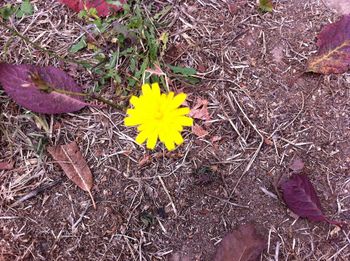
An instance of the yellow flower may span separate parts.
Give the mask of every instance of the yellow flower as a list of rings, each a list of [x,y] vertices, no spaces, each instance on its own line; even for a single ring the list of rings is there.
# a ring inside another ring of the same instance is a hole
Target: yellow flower
[[[175,96],[173,92],[169,92],[168,94],[161,94],[158,83],[151,84],[142,84],[142,93],[139,97],[133,96],[131,97],[130,102],[134,107],[133,109],[128,109],[127,112],[128,116],[124,120],[124,124],[127,126],[138,126],[139,135],[136,138],[136,143],[141,144],[148,140],[146,145],[148,149],[154,149],[158,139],[164,144],[169,151],[175,149],[175,144],[178,145],[182,144],[184,140],[181,134],[184,126],[193,126],[193,119],[186,116],[191,110],[187,107],[178,107],[186,100],[187,94],[181,93]]]

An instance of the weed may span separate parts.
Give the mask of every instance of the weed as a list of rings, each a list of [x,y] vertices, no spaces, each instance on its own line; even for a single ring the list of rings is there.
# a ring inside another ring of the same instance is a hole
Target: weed
[[[162,58],[166,51],[169,36],[167,32],[159,32],[156,25],[161,26],[161,22],[165,15],[171,11],[172,6],[166,6],[154,15],[150,15],[151,6],[146,7],[141,1],[137,1],[132,4],[127,4],[123,5],[123,12],[117,15],[104,19],[99,18],[95,9],[85,10],[80,12],[79,17],[84,20],[92,26],[91,35],[86,38],[81,38],[79,42],[72,46],[73,51],[78,51],[86,47],[90,50],[94,52],[94,57],[96,61],[96,65],[88,67],[92,74],[96,75],[98,79],[95,83],[94,91],[100,91],[109,81],[113,87],[114,85],[116,94],[126,95],[135,92],[135,86],[140,86],[144,80],[153,82],[158,81],[162,82],[165,87],[165,82],[163,78],[158,75],[149,74],[144,78],[148,68],[154,68],[158,66],[174,71],[173,75],[187,79],[189,83],[196,83],[197,79],[192,77],[196,72],[193,68],[170,67],[164,63]]]

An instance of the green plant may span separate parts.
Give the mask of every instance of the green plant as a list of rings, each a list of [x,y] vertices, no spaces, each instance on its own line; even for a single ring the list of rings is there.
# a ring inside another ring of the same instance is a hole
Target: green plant
[[[116,93],[127,95],[135,90],[132,88],[140,84],[145,80],[161,82],[163,86],[167,86],[162,76],[147,73],[147,69],[159,66],[163,68],[168,68],[172,71],[175,69],[168,66],[164,63],[162,58],[166,50],[169,36],[166,31],[160,32],[156,28],[161,25],[161,19],[173,9],[170,5],[165,7],[154,15],[150,14],[151,6],[143,6],[140,1],[136,1],[131,5],[123,5],[123,10],[120,14],[103,19],[99,18],[95,9],[84,10],[80,12],[79,17],[94,26],[93,35],[100,40],[94,41],[87,43],[87,48],[94,52],[94,57],[96,61],[96,65],[88,68],[94,74],[98,76],[95,85],[94,91],[99,91],[108,82],[116,86]],[[193,69],[189,68],[176,67],[180,69],[173,75],[188,79],[188,83],[195,83],[198,79],[191,77],[197,72]],[[118,1],[109,1],[109,3],[117,4]],[[81,44],[77,47],[86,47],[86,45]],[[143,74],[147,74],[145,78]]]

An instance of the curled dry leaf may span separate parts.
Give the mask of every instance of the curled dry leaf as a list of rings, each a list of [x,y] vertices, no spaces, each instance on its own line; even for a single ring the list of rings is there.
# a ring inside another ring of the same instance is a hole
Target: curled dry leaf
[[[266,243],[257,233],[254,226],[250,224],[246,225],[241,225],[235,230],[225,236],[220,243],[217,248],[215,256],[213,261],[252,261],[257,260],[261,253],[266,247]]]
[[[91,198],[93,204],[96,209],[94,200],[91,193],[91,189],[93,184],[93,179],[92,174],[85,160],[76,143],[77,142],[72,142],[68,144],[50,147],[47,148],[47,150],[57,162],[61,167],[66,175],[71,180],[79,187],[83,190],[88,192]]]
[[[204,136],[208,135],[209,132],[203,128],[199,125],[198,124],[194,124],[192,127],[192,132],[197,136],[201,138],[206,137]]]
[[[108,16],[110,14],[114,12],[122,10],[122,7],[114,4],[110,4],[105,0],[57,0],[60,2],[66,5],[70,8],[76,12],[80,12],[82,10],[87,10],[91,8],[95,8],[96,9],[99,16],[102,17]],[[125,4],[127,0],[119,0],[113,2],[118,2],[121,4]]]
[[[281,188],[283,193],[283,198],[287,205],[294,213],[303,218],[306,218],[312,221],[325,221],[329,223],[341,226],[342,224],[341,222],[333,221],[328,219],[322,212],[321,207],[320,201],[312,184],[306,175],[298,174],[292,174],[291,178],[281,184]]]
[[[289,166],[289,168],[295,172],[295,173],[300,172],[303,170],[304,166],[304,162],[299,157],[295,157],[297,158],[294,158],[291,162]]]
[[[0,162],[0,170],[10,170],[14,168],[14,161],[3,161],[5,162]]]
[[[324,26],[318,37],[317,45],[318,49],[317,55],[309,59],[308,64],[308,71],[310,72],[326,74],[337,73],[343,73],[347,71],[350,67],[350,15],[346,15],[342,17],[337,22]]]
[[[73,112],[81,109],[87,105],[89,105],[82,100],[82,96],[78,95],[70,95],[53,91],[48,91],[52,88],[59,89],[66,92],[82,93],[82,88],[75,83],[73,79],[60,69],[51,66],[43,67],[23,64],[19,65],[0,63],[0,82],[5,91],[15,102],[29,110],[40,113],[55,114]]]
[[[227,3],[228,8],[229,12],[233,15],[237,14],[239,10],[239,6],[236,2],[229,0]]]
[[[189,114],[190,117],[197,119],[205,120],[209,120],[210,118],[210,117],[207,106],[208,106],[208,101],[204,99],[198,98],[196,102],[196,104],[191,110]]]

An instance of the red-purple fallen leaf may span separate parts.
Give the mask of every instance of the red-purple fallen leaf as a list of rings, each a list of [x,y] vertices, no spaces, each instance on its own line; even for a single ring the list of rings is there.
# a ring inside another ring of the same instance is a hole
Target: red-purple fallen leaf
[[[79,12],[82,10],[86,9],[95,8],[96,9],[99,16],[102,17],[108,16],[109,14],[122,10],[122,8],[123,7],[112,4],[108,4],[105,0],[57,0],[60,2],[66,5],[70,8],[77,12]],[[120,4],[125,4],[127,0],[119,0]]]
[[[266,243],[257,233],[254,226],[250,224],[246,225],[241,225],[235,230],[226,235],[222,240],[218,246],[215,254],[214,261],[253,261],[257,260],[261,253],[266,247]]]
[[[56,89],[61,89],[67,91],[81,93],[83,89],[75,83],[73,79],[60,69],[51,66],[43,67],[22,64],[20,65],[15,65],[4,63],[0,63],[0,82],[6,93],[15,101],[20,105],[28,109],[38,113],[55,114],[73,112],[81,109],[88,104],[83,101],[81,96],[64,94],[53,91],[49,93],[39,90],[41,82]],[[34,80],[33,75],[40,76],[39,80]]]
[[[91,198],[95,207],[95,204],[91,193],[91,189],[93,184],[93,179],[92,174],[87,164],[76,143],[77,142],[72,142],[68,144],[56,146],[48,147],[47,150],[56,161],[60,165],[67,177],[83,190],[88,192]]]
[[[10,170],[14,168],[14,161],[3,161],[5,162],[0,162],[0,170]]]
[[[317,43],[318,49],[316,56],[310,58],[308,62],[308,66],[307,70],[310,72],[326,74],[337,73],[343,73],[347,71],[350,67],[350,15],[345,15],[340,18],[337,22],[324,26],[322,30],[319,34]]]
[[[323,221],[329,222],[329,223],[341,226],[342,222],[332,221],[330,220],[322,213],[320,201],[312,184],[306,175],[298,174],[293,174],[290,178],[281,184],[281,188],[283,193],[283,198],[287,205],[294,213],[303,218],[318,222]]]

